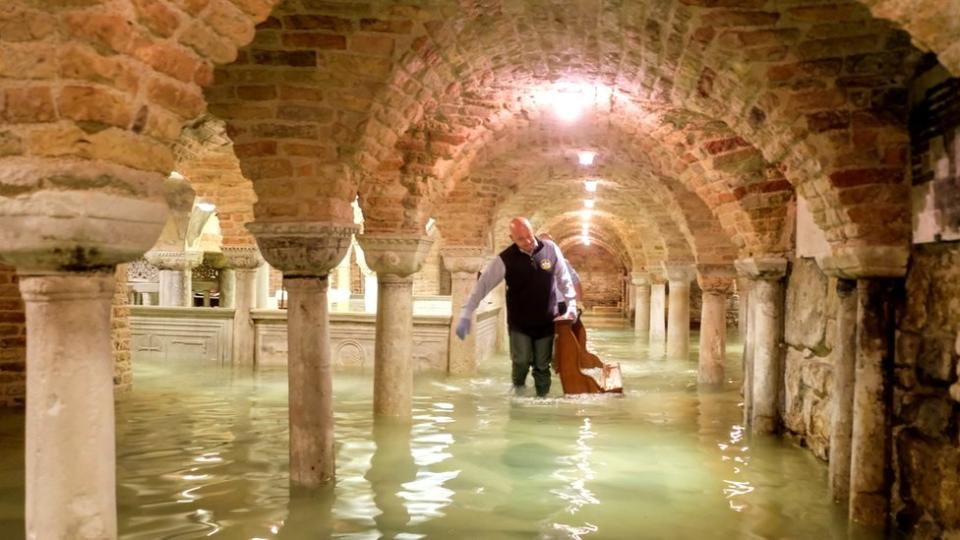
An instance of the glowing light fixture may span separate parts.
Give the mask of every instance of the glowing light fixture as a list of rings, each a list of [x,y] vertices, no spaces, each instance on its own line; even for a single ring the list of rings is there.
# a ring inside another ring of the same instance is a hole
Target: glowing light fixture
[[[182,174],[176,171],[174,171],[170,173],[169,177],[170,179],[179,180],[184,180],[185,178]]]
[[[591,243],[590,237],[587,235],[583,235],[582,237],[582,241],[584,245],[589,246]]]
[[[582,211],[582,213],[584,221],[588,221],[591,219],[592,215],[592,210],[588,209]]]
[[[213,203],[205,202],[198,202],[196,206],[200,211],[207,212],[212,212],[217,208]]]
[[[599,181],[595,179],[591,180],[586,180],[584,186],[585,184],[585,189],[586,191],[591,193],[596,192],[598,184]]]
[[[584,199],[584,204],[585,208],[589,209],[593,209],[595,205],[595,201],[592,199],[586,199],[585,201]]]
[[[592,151],[579,151],[578,154],[579,165],[589,166],[593,164],[596,152]]]

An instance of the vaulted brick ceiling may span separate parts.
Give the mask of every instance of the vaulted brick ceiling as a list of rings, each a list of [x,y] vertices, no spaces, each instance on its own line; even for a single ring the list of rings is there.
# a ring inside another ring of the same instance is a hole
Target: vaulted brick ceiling
[[[546,208],[564,214],[579,203],[577,173],[542,174],[548,168],[557,171],[575,148],[594,147],[609,164],[611,226],[606,235],[633,233],[645,223],[648,244],[663,244],[666,258],[728,260],[739,255],[781,253],[789,248],[788,207],[795,189],[809,201],[814,217],[834,246],[904,246],[910,233],[902,170],[906,137],[902,122],[904,85],[919,54],[904,33],[855,2],[742,2],[731,8],[713,1],[649,2],[435,2],[418,4],[290,1],[280,2],[237,61],[217,71],[217,84],[207,93],[211,112],[226,119],[244,173],[253,180],[259,199],[256,216],[261,220],[346,219],[352,194],[359,191],[370,231],[418,231],[431,216],[452,228],[455,216],[477,228],[444,235],[453,242],[479,242],[504,212]],[[561,126],[545,106],[552,91],[566,83],[600,93],[577,122]],[[546,193],[567,202],[543,206],[537,199]]]

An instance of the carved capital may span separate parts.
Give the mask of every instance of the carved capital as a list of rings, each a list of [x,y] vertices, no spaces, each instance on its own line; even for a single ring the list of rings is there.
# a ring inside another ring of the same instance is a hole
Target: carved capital
[[[832,253],[817,258],[817,262],[824,273],[830,276],[847,279],[903,277],[906,273],[909,254],[909,246],[845,246],[833,248]]]
[[[358,227],[351,223],[311,222],[254,222],[246,225],[247,229],[255,236],[262,256],[270,265],[282,271],[285,277],[306,277],[326,275],[337,266],[349,249],[352,235],[357,232]]]
[[[711,264],[702,264],[697,266],[697,277],[698,285],[704,293],[713,294],[727,294],[730,290],[733,282],[736,277],[736,270],[733,265]]]
[[[695,267],[690,264],[670,264],[663,262],[662,266],[666,279],[670,282],[690,283],[696,276]]]
[[[481,247],[469,246],[446,246],[441,249],[441,254],[445,268],[452,273],[470,273],[474,274],[480,271],[488,259],[485,249]]]
[[[101,269],[120,263],[135,260],[154,245],[165,223],[167,208],[162,189],[163,175],[94,160],[7,157],[0,166],[0,259],[26,273],[57,271],[79,271]]]
[[[226,268],[235,269],[256,269],[264,262],[258,248],[247,246],[223,246],[221,250],[224,260],[224,264]]]
[[[648,287],[651,283],[651,276],[649,272],[632,272],[630,276],[631,284],[635,286],[642,286],[647,285]]]
[[[150,250],[143,256],[150,264],[162,270],[176,270],[183,271],[191,269],[201,264],[203,257],[203,253],[198,251],[176,251]]]
[[[748,258],[738,260],[734,263],[738,273],[754,280],[766,280],[775,281],[785,277],[787,266],[787,260],[782,258]]]
[[[367,265],[378,274],[390,274],[403,277],[416,273],[421,267],[433,243],[433,237],[417,235],[381,233],[383,234],[366,234],[358,236],[358,240],[364,252]]]

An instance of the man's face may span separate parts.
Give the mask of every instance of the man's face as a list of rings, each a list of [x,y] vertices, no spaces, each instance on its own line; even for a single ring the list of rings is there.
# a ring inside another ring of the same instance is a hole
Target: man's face
[[[526,227],[520,226],[513,231],[511,235],[511,239],[523,252],[532,252],[536,245],[536,241],[534,236],[532,230]]]

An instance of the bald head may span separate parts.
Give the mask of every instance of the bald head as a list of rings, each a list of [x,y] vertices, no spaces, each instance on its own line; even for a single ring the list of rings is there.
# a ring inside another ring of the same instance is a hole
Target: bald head
[[[528,219],[524,217],[516,217],[510,221],[510,238],[523,252],[530,253],[536,246],[536,240],[534,236],[532,226]]]

